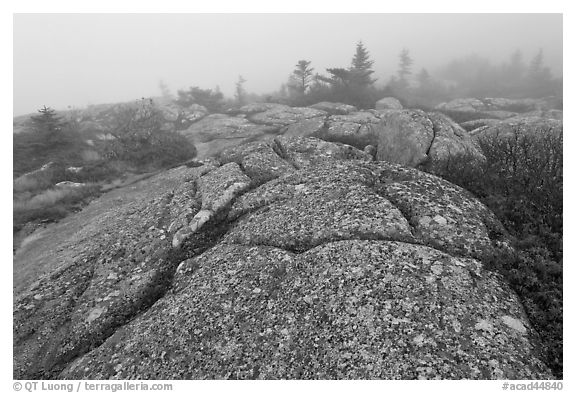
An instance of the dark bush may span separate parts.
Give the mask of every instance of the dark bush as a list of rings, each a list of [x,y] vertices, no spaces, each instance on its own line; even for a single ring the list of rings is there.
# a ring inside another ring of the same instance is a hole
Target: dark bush
[[[542,338],[545,346],[545,360],[559,379],[563,376],[563,333],[562,322],[563,300],[562,296],[563,232],[563,201],[562,135],[548,130],[540,130],[530,133],[515,129],[508,135],[487,135],[479,140],[479,146],[486,157],[486,162],[478,162],[467,156],[454,156],[439,165],[425,169],[469,190],[495,213],[513,238],[514,251],[502,251],[484,261],[487,267],[503,275],[511,286],[518,294],[527,312],[529,319]]]
[[[100,187],[93,185],[85,185],[85,186],[70,188],[54,188],[46,190],[41,193],[34,195],[19,194],[14,202],[13,211],[13,230],[15,234],[18,231],[28,222],[36,223],[40,222],[44,223],[57,221],[71,213],[79,210],[92,199],[96,197],[100,194]]]
[[[469,121],[473,120],[486,119],[497,119],[499,118],[492,115],[488,112],[484,112],[480,111],[476,112],[453,111],[451,110],[436,110],[435,110],[444,114],[449,117],[457,123],[460,124]]]
[[[127,106],[121,109],[116,115],[110,128],[109,132],[114,138],[104,145],[104,155],[108,160],[121,161],[134,165],[139,170],[153,170],[191,159],[196,155],[196,150],[193,144],[179,133],[163,129],[163,115],[151,100],[142,100],[141,105],[137,107]]]
[[[53,162],[65,166],[79,166],[83,161],[81,154],[82,149],[86,146],[79,133],[72,129],[66,123],[58,130],[56,136],[54,132],[50,133],[31,125],[26,131],[13,135],[13,174],[14,178],[37,169],[49,162]]]
[[[210,89],[202,89],[193,85],[188,91],[182,90],[178,90],[178,98],[174,101],[182,107],[186,108],[194,104],[201,105],[205,107],[210,113],[223,113],[225,109],[225,103],[223,94],[217,89],[214,91]]]

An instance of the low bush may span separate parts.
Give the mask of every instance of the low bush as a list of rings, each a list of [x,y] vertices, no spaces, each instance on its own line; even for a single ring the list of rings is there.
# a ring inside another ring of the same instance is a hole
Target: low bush
[[[457,123],[460,124],[469,121],[473,120],[486,119],[499,119],[489,113],[491,112],[481,112],[483,111],[473,112],[458,111],[448,110],[439,110],[435,109],[435,110],[444,114],[449,117]]]
[[[174,131],[163,130],[163,118],[161,113],[151,100],[143,100],[138,107],[127,106],[118,111],[110,128],[109,133],[114,137],[104,147],[104,155],[108,160],[125,162],[141,170],[147,171],[166,167],[195,157],[196,153],[195,146],[184,136]]]
[[[557,377],[563,378],[563,335],[562,320],[563,303],[562,292],[563,282],[562,275],[563,197],[562,134],[545,130],[529,133],[516,129],[506,136],[489,135],[479,139],[478,143],[487,160],[481,163],[466,156],[454,156],[439,164],[424,169],[436,174],[470,191],[495,213],[513,238],[514,251],[501,251],[483,261],[487,267],[501,274],[518,294],[534,327],[540,335],[545,346],[545,360]]]
[[[28,222],[34,223],[41,222],[54,222],[59,220],[69,214],[78,210],[91,200],[100,194],[100,187],[95,185],[86,185],[78,187],[54,188],[46,190],[38,194],[24,193],[15,195],[13,207],[13,233],[17,232]]]

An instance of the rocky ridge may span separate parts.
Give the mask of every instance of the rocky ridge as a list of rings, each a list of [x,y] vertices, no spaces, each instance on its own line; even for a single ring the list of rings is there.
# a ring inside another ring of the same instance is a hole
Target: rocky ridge
[[[417,166],[427,162],[435,162],[443,160],[453,154],[469,154],[481,160],[483,156],[464,129],[440,113],[427,113],[420,110],[404,109],[394,104],[394,99],[388,98],[378,105],[378,110],[357,111],[353,106],[323,102],[308,108],[289,107],[285,105],[264,103],[250,104],[228,115],[210,115],[195,123],[181,133],[191,139],[197,148],[200,159],[216,154],[231,146],[240,145],[254,141],[270,140],[277,136],[312,136],[328,141],[345,143],[363,149],[368,145],[373,146],[378,159],[410,166]]]
[[[372,156],[350,146],[311,138],[277,136],[227,149],[197,168],[179,167],[123,189],[109,192],[77,214],[54,226],[39,245],[15,260],[15,270],[33,261],[49,261],[44,273],[14,297],[14,378],[126,379],[285,378],[341,379],[345,378],[544,379],[552,376],[539,357],[539,341],[516,296],[500,276],[485,269],[479,260],[506,244],[506,234],[492,213],[464,190],[434,176],[393,163],[373,161]],[[258,120],[265,126],[282,115],[260,113]],[[315,119],[312,109],[296,113],[303,120]],[[285,128],[294,124],[282,119]]]

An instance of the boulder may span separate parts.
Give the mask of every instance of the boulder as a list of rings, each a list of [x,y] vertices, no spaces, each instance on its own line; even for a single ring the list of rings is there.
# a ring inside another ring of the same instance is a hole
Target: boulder
[[[69,181],[63,181],[55,184],[55,187],[60,188],[73,188],[71,189],[77,188],[81,188],[86,186],[86,184],[82,183],[75,182]]]
[[[178,108],[178,116],[176,119],[180,121],[180,123],[184,125],[193,123],[201,119],[209,114],[208,110],[204,106],[197,104],[193,104],[185,108]]]
[[[378,142],[378,136],[375,127],[380,121],[381,113],[374,111],[363,111],[361,112],[356,112],[345,115],[334,115],[329,117],[324,124],[324,128],[321,129],[314,135],[320,138],[328,141],[341,142],[349,144],[358,148],[363,148],[369,144],[376,145]]]
[[[100,197],[84,210],[49,229],[14,265],[14,275],[20,274],[32,263],[44,262],[44,272],[16,292],[14,302],[14,379],[547,379],[553,376],[539,358],[539,340],[515,294],[499,275],[488,271],[479,261],[507,237],[500,224],[486,207],[460,188],[427,173],[387,162],[373,162],[368,154],[349,146],[308,138],[278,137],[228,149],[201,166],[176,168]],[[172,243],[182,228],[195,227],[176,249]]]
[[[355,106],[339,103],[327,102],[323,101],[312,105],[309,107],[323,111],[331,115],[345,115],[359,111]]]
[[[557,104],[554,97],[537,99],[530,98],[520,99],[498,98],[461,98],[437,105],[435,109],[446,113],[453,117],[463,124],[471,121],[483,119],[496,119],[503,120],[517,117],[534,116],[557,119],[561,119],[561,111],[550,109]]]
[[[399,100],[395,98],[391,97],[386,97],[381,99],[375,103],[375,109],[378,110],[389,110],[387,109],[398,110],[403,109],[403,107]]]
[[[193,124],[185,130],[180,131],[180,133],[190,139],[197,149],[197,159],[203,159],[218,153],[226,148],[262,138],[269,134],[273,134],[278,132],[281,127],[267,125],[255,124],[244,118],[237,117],[233,117],[223,114],[213,114],[207,116]]]
[[[485,98],[481,101],[485,103],[487,110],[501,110],[515,112],[527,112],[537,110],[543,110],[550,109],[550,104],[547,99],[541,99],[527,98],[521,99],[499,98]]]
[[[65,169],[67,170],[66,171],[77,174],[81,172],[83,169],[83,167],[69,167]]]
[[[446,116],[439,113],[426,113],[420,110],[399,110],[382,112],[381,120],[377,127],[376,132],[378,136],[378,146],[377,159],[414,167],[427,163],[432,164],[443,161],[453,155],[466,154],[480,160],[485,159],[466,131]]]
[[[487,109],[486,105],[480,100],[476,98],[459,98],[453,100],[446,103],[442,103],[436,106],[434,110],[445,111],[470,112],[475,112],[488,110]]]
[[[545,119],[558,120],[563,121],[563,110],[551,109],[549,110],[537,110],[519,114],[510,119],[513,120],[524,118],[539,117]]]
[[[282,134],[286,136],[298,136],[303,137],[316,135],[325,127],[326,123],[326,118],[322,116],[315,116],[315,117],[303,119],[289,125],[284,128]]]
[[[251,115],[257,113],[263,112],[274,109],[277,110],[289,110],[290,106],[282,104],[270,103],[251,103],[238,108],[240,109],[235,109],[229,110],[230,114],[238,114]]]
[[[478,128],[483,127],[488,125],[492,125],[499,124],[501,120],[497,119],[475,119],[477,120],[472,120],[464,122],[460,124],[462,128],[463,128],[467,131],[472,131]]]
[[[528,117],[520,116],[494,124],[481,127],[470,132],[471,138],[476,139],[495,136],[500,137],[512,137],[518,132],[522,134],[542,134],[549,133],[562,134],[563,130],[563,123],[561,120],[547,119],[539,117]]]
[[[249,115],[248,118],[252,123],[261,124],[274,127],[285,127],[304,120],[315,118],[324,118],[327,113],[323,111],[306,107],[292,107],[276,105],[268,110]]]

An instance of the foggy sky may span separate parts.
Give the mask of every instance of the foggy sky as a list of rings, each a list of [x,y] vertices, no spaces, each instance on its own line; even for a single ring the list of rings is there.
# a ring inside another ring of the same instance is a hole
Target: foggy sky
[[[219,87],[226,96],[233,96],[234,85],[240,74],[246,79],[245,87],[249,92],[264,93],[275,91],[285,82],[299,59],[310,60],[316,72],[324,73],[326,67],[349,67],[357,43],[361,39],[370,53],[378,83],[383,85],[397,69],[398,54],[402,48],[408,48],[414,61],[413,72],[425,67],[430,71],[457,57],[476,54],[497,62],[507,59],[514,50],[521,49],[527,63],[542,47],[545,62],[557,76],[562,75],[562,14],[15,14],[14,19],[14,115],[34,112],[43,105],[64,109],[68,106],[80,107],[93,104],[125,101],[142,97],[160,95],[159,80],[164,81],[173,92],[192,86],[207,88]]]

